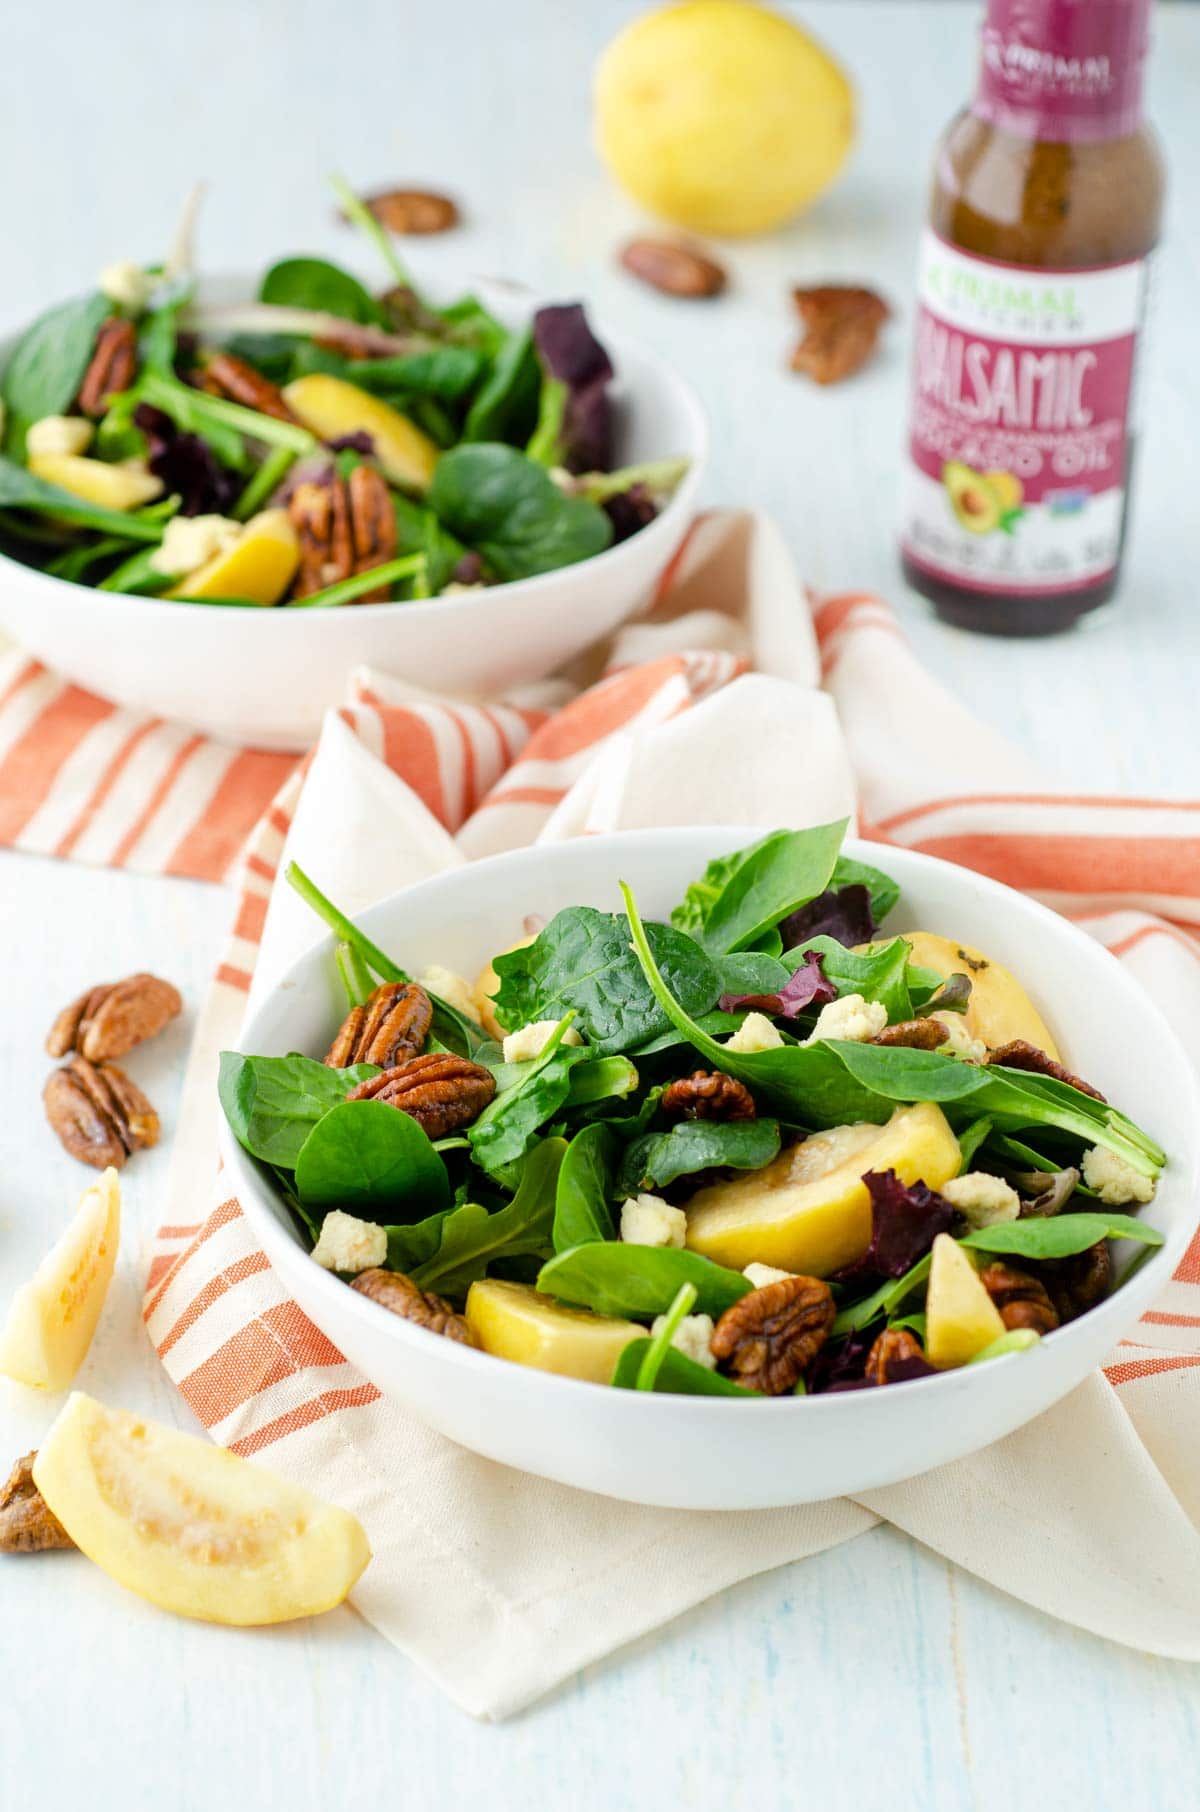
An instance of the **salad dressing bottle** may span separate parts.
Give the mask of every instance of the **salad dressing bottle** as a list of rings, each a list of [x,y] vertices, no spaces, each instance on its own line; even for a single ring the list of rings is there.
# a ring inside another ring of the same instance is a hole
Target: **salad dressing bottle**
[[[978,93],[947,130],[937,154],[929,224],[922,243],[902,526],[904,576],[951,623],[992,633],[1033,634],[1062,630],[1113,596],[1123,551],[1136,428],[1135,396],[1150,254],[1158,238],[1163,190],[1162,166],[1154,135],[1141,119],[1141,88],[1151,0],[989,0]]]

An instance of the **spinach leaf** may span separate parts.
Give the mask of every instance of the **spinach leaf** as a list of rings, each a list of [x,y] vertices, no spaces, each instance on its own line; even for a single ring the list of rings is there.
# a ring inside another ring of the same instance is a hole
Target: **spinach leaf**
[[[697,1292],[694,1284],[687,1282],[680,1286],[667,1312],[660,1318],[651,1336],[637,1373],[635,1389],[647,1391],[653,1390],[666,1355],[671,1350],[673,1335],[695,1304]]]
[[[845,856],[839,856],[829,886],[834,889],[855,885],[865,885],[870,893],[872,914],[877,923],[882,923],[898,902],[901,888],[890,876],[874,867]]]
[[[616,1136],[609,1124],[597,1121],[583,1128],[568,1145],[558,1177],[552,1241],[556,1254],[591,1240],[613,1240],[615,1230],[609,1203],[618,1144]]]
[[[89,363],[99,328],[112,311],[112,305],[102,294],[96,293],[58,304],[38,317],[21,337],[8,360],[0,387],[0,395],[10,413],[27,425],[46,416],[65,413],[76,394]]]
[[[28,510],[38,514],[46,514],[81,527],[91,528],[128,541],[161,542],[163,533],[163,523],[145,519],[134,513],[123,513],[86,502],[72,493],[41,479],[13,460],[0,456],[0,509]]]
[[[751,1284],[742,1274],[725,1268],[696,1253],[676,1248],[658,1248],[627,1243],[591,1241],[563,1251],[542,1267],[536,1287],[559,1299],[607,1315],[646,1320],[667,1312],[680,1286],[688,1282],[697,1288],[696,1311],[718,1317],[750,1290]]]
[[[220,1056],[218,1092],[221,1105],[236,1139],[251,1155],[266,1163],[292,1170],[313,1126],[329,1111],[345,1102],[347,1094],[359,1083],[379,1073],[376,1066],[363,1063],[341,1071],[297,1053],[284,1057],[265,1057],[225,1051]]]
[[[749,1391],[716,1371],[702,1366],[674,1347],[669,1347],[663,1357],[652,1386],[655,1391],[686,1395],[709,1396],[757,1397],[759,1393]],[[612,1387],[635,1390],[640,1371],[651,1345],[649,1337],[631,1341],[623,1350],[617,1362],[611,1381]]]
[[[911,1018],[914,1010],[909,988],[909,961],[911,946],[902,938],[898,937],[861,955],[847,949],[830,936],[820,935],[808,939],[784,956],[783,962],[790,972],[800,964],[808,951],[821,953],[823,973],[837,986],[839,994],[860,993],[864,999],[885,1005],[891,1024]]]
[[[397,528],[398,551],[402,553],[422,553],[426,561],[427,595],[437,596],[450,581],[459,563],[469,551],[466,546],[443,527],[434,512],[397,492],[393,492],[392,496]]]
[[[533,433],[538,415],[541,380],[541,369],[536,355],[531,327],[507,333],[494,359],[491,371],[473,400],[464,423],[462,438],[467,443],[503,442],[522,447]]]
[[[345,375],[362,389],[387,397],[430,396],[449,401],[457,401],[474,387],[486,365],[482,353],[467,347],[444,346],[397,356],[366,360],[344,360]]]
[[[663,1132],[644,1135],[626,1148],[618,1173],[617,1194],[624,1199],[647,1187],[663,1187],[684,1175],[691,1175],[713,1167],[730,1167],[745,1170],[760,1170],[778,1155],[781,1140],[778,1123],[770,1118],[738,1122],[682,1121]]]
[[[566,1103],[567,1109],[593,1106],[597,1103],[615,1101],[629,1095],[639,1086],[638,1070],[626,1057],[610,1057],[586,1058],[572,1067]]]
[[[1108,1212],[1067,1212],[1050,1218],[1022,1219],[977,1230],[966,1235],[960,1243],[968,1247],[1034,1259],[1057,1259],[1072,1256],[1105,1239],[1130,1239],[1151,1247],[1163,1244],[1163,1234],[1131,1216]]]
[[[494,1172],[522,1157],[538,1131],[562,1108],[569,1094],[571,1067],[588,1057],[586,1047],[562,1045],[561,1039],[570,1020],[565,1018],[539,1057],[515,1067],[522,1072],[496,1095],[466,1132],[474,1159],[483,1169]]]
[[[992,1130],[992,1121],[986,1115],[972,1121],[957,1133],[960,1152],[960,1162],[959,1175],[969,1171],[973,1160],[980,1147],[986,1142]]]
[[[416,1221],[449,1205],[450,1191],[445,1164],[416,1120],[383,1101],[344,1101],[317,1120],[296,1157],[295,1173],[297,1194],[307,1205],[342,1208],[363,1218],[383,1221],[398,1218]]]
[[[441,1223],[437,1249],[408,1273],[420,1287],[456,1298],[464,1296],[471,1283],[484,1276],[493,1261],[531,1255],[539,1258],[550,1251],[558,1172],[567,1146],[561,1138],[547,1138],[534,1147],[525,1161],[516,1193],[505,1207],[490,1212],[475,1202],[447,1211]]]
[[[478,550],[492,573],[504,582],[566,567],[603,551],[612,541],[612,522],[603,510],[586,499],[562,493],[544,469],[511,447],[495,443],[458,446],[439,458],[426,499],[445,528],[462,542]]]
[[[277,262],[266,273],[260,287],[259,300],[276,306],[299,308],[328,313],[363,324],[389,325],[387,314],[357,279],[330,262],[314,257],[292,257]]]
[[[746,948],[785,917],[827,889],[845,833],[847,820],[802,831],[775,831],[748,848],[710,862],[703,877],[689,889],[683,905],[672,914],[672,923],[693,935],[713,955]]]
[[[434,1256],[440,1244],[445,1223],[449,1216],[459,1210],[450,1208],[431,1215],[425,1219],[411,1224],[388,1224],[386,1230],[388,1239],[387,1268],[411,1276],[414,1270]]]
[[[559,1016],[573,1008],[592,1049],[600,1055],[633,1050],[667,1030],[669,1016],[656,1004],[631,944],[628,919],[585,906],[562,909],[531,945],[497,957],[494,964],[501,984],[494,998],[498,1020],[509,1028]],[[656,959],[671,989],[695,1015],[713,1008],[722,986],[716,968],[692,940],[668,926],[652,924],[645,930]]]
[[[793,963],[790,967],[776,956],[760,950],[749,950],[730,953],[714,958],[722,995],[774,995],[786,986],[799,962]]]
[[[469,294],[433,314],[432,324],[440,336],[456,344],[465,344],[477,348],[488,360],[495,361],[509,336],[508,331],[475,296]],[[414,326],[430,326],[429,322],[415,321]]]

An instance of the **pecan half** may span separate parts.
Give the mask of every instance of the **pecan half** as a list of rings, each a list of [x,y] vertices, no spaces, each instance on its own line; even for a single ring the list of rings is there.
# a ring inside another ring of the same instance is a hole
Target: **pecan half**
[[[91,358],[81,383],[77,399],[78,407],[82,413],[94,419],[104,416],[110,396],[129,389],[136,375],[136,331],[132,321],[118,316],[108,317],[99,330]]]
[[[1065,1323],[1090,1310],[1108,1294],[1111,1281],[1111,1258],[1106,1242],[1102,1241],[1082,1252],[1060,1260],[1044,1260],[1039,1263],[1039,1273],[1061,1321]]]
[[[432,1019],[432,1003],[426,991],[415,983],[384,983],[374,991],[365,1003],[354,1008],[346,1018],[324,1060],[329,1067],[344,1068],[356,1063],[368,1062],[385,1069],[393,1068],[420,1053],[428,1035]]]
[[[1014,1039],[988,1052],[988,1062],[1034,1073],[1044,1074],[1060,1081],[1101,1102],[1106,1102],[1106,1097],[1093,1086],[1068,1070],[1065,1066],[1025,1039]]]
[[[805,373],[821,386],[840,382],[861,368],[872,354],[882,327],[891,312],[886,302],[873,290],[855,286],[825,285],[793,289],[793,299],[804,326],[804,336],[792,354],[791,369]]]
[[[995,1260],[979,1273],[980,1279],[999,1313],[1006,1330],[1030,1328],[1042,1335],[1060,1326],[1060,1318],[1044,1285],[1036,1277]]]
[[[722,1315],[710,1339],[710,1349],[743,1386],[772,1396],[789,1392],[805,1372],[827,1338],[836,1316],[831,1288],[822,1280],[797,1274],[748,1293]]]
[[[679,298],[698,299],[714,297],[722,292],[726,284],[726,272],[721,265],[695,248],[676,242],[639,238],[629,242],[621,251],[620,262],[629,273],[659,291]]]
[[[424,1292],[404,1274],[373,1267],[353,1278],[350,1287],[388,1310],[433,1332],[469,1346],[478,1345],[473,1331],[464,1317],[456,1312],[445,1299],[431,1292]]]
[[[407,189],[393,189],[374,193],[362,198],[364,206],[389,231],[398,235],[429,235],[449,230],[458,224],[461,215],[457,206],[450,196],[431,191]]]
[[[495,1079],[486,1068],[451,1053],[429,1053],[413,1058],[362,1083],[349,1094],[348,1100],[379,1099],[416,1119],[431,1139],[441,1138],[472,1123],[495,1096]]]
[[[335,478],[328,483],[306,481],[296,486],[289,499],[288,511],[300,547],[300,562],[292,593],[295,598],[303,598],[351,576],[354,570],[354,554],[350,531],[347,491],[343,482]]]
[[[219,352],[210,357],[203,369],[204,388],[252,410],[285,422],[295,422],[296,418],[288,406],[280,389],[245,360],[226,352]]]
[[[935,1019],[917,1018],[887,1026],[871,1041],[876,1045],[930,1050],[935,1049],[947,1041],[949,1033],[945,1025]]]
[[[149,1101],[116,1064],[95,1065],[80,1055],[49,1076],[42,1095],[49,1123],[70,1155],[97,1169],[121,1168],[132,1151],[153,1146],[159,1138],[159,1120]]]
[[[0,1553],[32,1553],[57,1549],[71,1549],[76,1545],[49,1508],[33,1480],[32,1468],[37,1452],[30,1452],[17,1461],[8,1479],[0,1491]]]
[[[756,1105],[746,1086],[738,1080],[722,1073],[697,1070],[691,1076],[675,1080],[666,1088],[660,1103],[661,1111],[669,1117],[725,1121],[742,1121],[755,1119],[758,1115]]]
[[[369,570],[394,559],[397,547],[397,531],[395,510],[386,481],[374,467],[361,465],[353,469],[347,481],[348,504],[355,575]],[[361,594],[356,602],[362,604],[388,601],[389,589],[386,585],[373,591]]]
[[[889,1328],[884,1330],[876,1339],[867,1357],[865,1371],[866,1382],[872,1386],[882,1386],[930,1374],[934,1369],[926,1359],[920,1342],[910,1329]]]
[[[86,991],[57,1015],[44,1046],[55,1059],[76,1050],[94,1064],[121,1057],[139,1043],[156,1035],[182,1008],[182,998],[172,984],[143,971],[114,984],[103,984]]]

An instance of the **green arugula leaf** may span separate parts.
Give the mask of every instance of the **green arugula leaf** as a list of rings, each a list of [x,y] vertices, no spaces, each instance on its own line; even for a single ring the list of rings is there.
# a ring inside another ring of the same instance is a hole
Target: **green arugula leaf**
[[[684,1395],[753,1398],[760,1394],[738,1385],[718,1372],[702,1366],[673,1347],[669,1347],[663,1357],[652,1386],[655,1391]],[[616,1388],[635,1389],[641,1367],[651,1346],[650,1338],[634,1339],[622,1350],[610,1383]]]
[[[363,1063],[341,1071],[299,1054],[272,1058],[225,1051],[220,1056],[218,1091],[220,1103],[236,1139],[253,1157],[272,1165],[294,1170],[299,1153],[315,1124],[327,1113],[344,1103],[349,1092],[363,1081],[379,1073],[377,1066]]]
[[[541,1257],[550,1251],[558,1172],[567,1146],[562,1138],[547,1138],[534,1147],[525,1161],[516,1193],[505,1207],[490,1212],[474,1202],[449,1210],[441,1221],[438,1248],[408,1273],[419,1287],[458,1299],[498,1260],[528,1256]]]
[[[400,1218],[416,1221],[449,1206],[450,1188],[445,1164],[416,1120],[382,1101],[344,1101],[317,1120],[296,1157],[295,1174],[297,1194],[308,1206],[339,1207],[362,1218],[381,1221]]]
[[[715,1320],[752,1288],[743,1274],[724,1268],[698,1254],[678,1248],[658,1248],[627,1243],[593,1241],[562,1251],[541,1268],[537,1288],[559,1299],[605,1315],[646,1320],[667,1312],[680,1286],[688,1282],[696,1287],[696,1312],[711,1314]]]

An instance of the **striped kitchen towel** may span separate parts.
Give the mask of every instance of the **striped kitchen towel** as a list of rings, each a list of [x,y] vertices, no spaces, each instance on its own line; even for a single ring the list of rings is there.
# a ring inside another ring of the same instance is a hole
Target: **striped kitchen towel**
[[[941,854],[1041,895],[1108,945],[1148,987],[1200,1058],[1200,805],[1046,794],[1031,764],[957,705],[915,662],[885,605],[857,593],[808,609],[777,533],[762,519],[718,514],[694,529],[654,614],[558,691],[483,709],[416,695],[392,678],[363,672],[306,766],[170,740],[165,726],[132,724],[48,681],[39,707],[29,677],[0,705],[0,800],[10,782],[21,795],[0,832],[17,845],[160,872],[228,875],[256,785],[261,815],[240,864],[234,933],[199,1026],[173,1164],[168,1221],[157,1238],[144,1308],[150,1338],[183,1396],[215,1438],[353,1509],[367,1526],[375,1557],[354,1595],[358,1609],[472,1713],[499,1717],[722,1587],[890,1520],[995,1584],[1058,1616],[1143,1649],[1200,1660],[1200,1240],[1165,1295],[1099,1374],[1056,1409],[986,1453],[864,1499],[740,1515],[685,1515],[612,1504],[498,1467],[450,1444],[380,1397],[288,1300],[227,1190],[200,1202],[197,1180],[212,1172],[215,1052],[235,1040],[249,994],[268,987],[319,930],[276,875],[293,854],[351,911],[443,867],[534,840],[670,822],[816,822],[856,806],[862,834]],[[1098,1454],[1104,1454],[1105,1490],[1078,1493]]]

